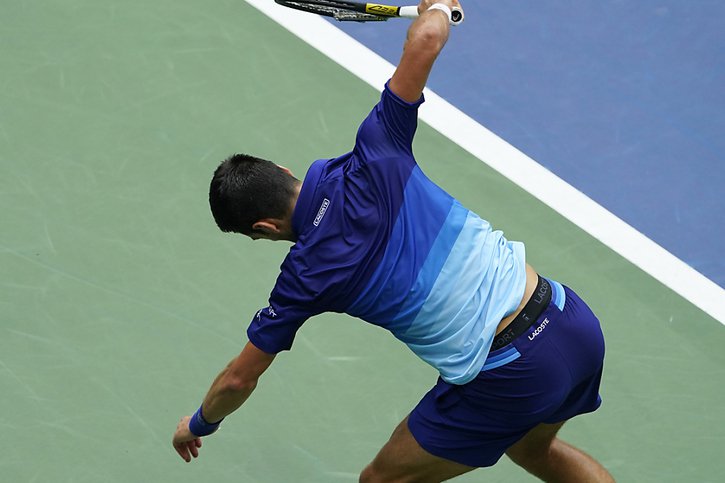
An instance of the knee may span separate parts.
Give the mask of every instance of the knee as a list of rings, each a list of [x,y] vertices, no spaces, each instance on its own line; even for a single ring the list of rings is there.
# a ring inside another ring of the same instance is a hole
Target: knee
[[[415,478],[410,478],[406,476],[397,474],[392,474],[386,471],[374,462],[372,462],[362,471],[359,477],[359,483],[407,483],[417,481]]]
[[[372,462],[364,469],[360,475],[359,480],[360,483],[386,483],[395,481],[397,482],[398,480],[393,479],[374,463],[376,462]]]
[[[364,468],[359,477],[359,483],[375,483],[375,474],[371,464]]]

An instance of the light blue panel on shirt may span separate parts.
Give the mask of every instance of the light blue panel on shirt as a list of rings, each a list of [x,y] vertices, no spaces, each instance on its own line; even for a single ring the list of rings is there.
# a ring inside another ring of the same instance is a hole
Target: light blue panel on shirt
[[[426,259],[410,292],[410,296],[406,298],[402,305],[396,307],[398,311],[393,320],[393,324],[388,328],[396,334],[405,333],[410,327],[428,298],[467,220],[470,211],[461,206],[459,202],[455,201]]]
[[[466,209],[467,219],[423,306],[406,332],[394,334],[409,346],[412,351],[439,371],[445,381],[456,384],[462,384],[473,379],[483,366],[498,323],[518,306],[523,296],[526,279],[523,245],[519,243],[509,243],[500,231],[492,231],[490,224]],[[452,210],[466,210],[461,205],[456,204]]]
[[[390,234],[384,256],[367,286],[358,298],[346,311],[352,315],[388,329],[417,355],[437,369],[448,382],[462,384],[472,379],[483,367],[496,328],[501,319],[517,307],[523,295],[526,278],[523,244],[509,243],[500,231],[493,231],[489,223],[468,210],[429,180],[416,165],[411,173],[404,192],[404,201]]]

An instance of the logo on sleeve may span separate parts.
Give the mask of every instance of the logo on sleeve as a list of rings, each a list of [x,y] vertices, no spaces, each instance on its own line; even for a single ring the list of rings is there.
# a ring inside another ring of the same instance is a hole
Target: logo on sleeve
[[[323,201],[313,222],[314,226],[318,226],[325,214],[327,209],[328,208],[330,203],[329,199],[325,198],[324,197]]]
[[[270,304],[270,306],[260,309],[256,314],[256,318],[258,321],[261,320],[262,313],[266,310],[270,317],[275,318],[277,317],[277,314],[272,306]]]

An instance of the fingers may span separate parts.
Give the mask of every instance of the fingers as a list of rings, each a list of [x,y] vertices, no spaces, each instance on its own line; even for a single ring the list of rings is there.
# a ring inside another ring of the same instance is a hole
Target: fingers
[[[426,10],[431,6],[436,3],[441,3],[445,4],[449,6],[460,6],[458,0],[421,0],[419,7],[419,9]]]
[[[191,454],[194,458],[197,458],[199,454],[198,449],[200,445],[197,441],[196,439],[186,443],[188,449]]]
[[[201,438],[195,438],[194,440],[175,443],[173,445],[176,451],[182,459],[188,463],[193,459],[191,458],[197,458],[199,455],[198,447],[199,449],[202,445]]]
[[[174,443],[174,447],[177,452],[182,459],[187,462],[187,463],[191,461],[191,459],[188,448],[186,444],[187,443]]]
[[[193,459],[199,456],[199,449],[202,445],[202,439],[193,435],[188,428],[188,422],[189,418],[188,416],[181,419],[172,440],[172,445],[181,458],[188,463]]]
[[[418,12],[421,16],[423,12],[428,10],[433,4],[437,3],[441,3],[448,6],[450,8],[458,8],[462,11],[463,10],[458,0],[421,0],[418,6]]]

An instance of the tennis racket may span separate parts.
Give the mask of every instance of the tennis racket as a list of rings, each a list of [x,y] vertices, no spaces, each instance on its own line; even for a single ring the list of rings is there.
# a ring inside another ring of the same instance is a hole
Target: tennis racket
[[[275,0],[275,2],[286,7],[326,16],[332,17],[339,21],[355,21],[359,22],[376,21],[384,21],[394,17],[416,18],[419,16],[417,6],[394,6],[371,3],[363,3],[341,0]],[[458,25],[463,21],[464,15],[460,8],[454,7],[452,11],[451,25]]]

